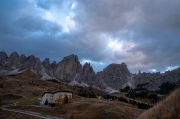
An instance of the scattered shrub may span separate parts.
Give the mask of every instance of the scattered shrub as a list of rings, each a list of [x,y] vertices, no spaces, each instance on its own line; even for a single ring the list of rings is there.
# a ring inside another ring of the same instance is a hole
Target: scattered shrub
[[[0,108],[2,105],[2,98],[0,96]]]
[[[167,83],[163,83],[160,87],[159,85],[160,90],[158,91],[157,92],[157,93],[164,94],[168,94],[174,90],[177,86],[178,85],[174,84],[166,82]]]
[[[4,82],[0,82],[0,88],[4,88]]]
[[[121,89],[121,92],[127,92],[131,89],[129,88],[131,87],[127,86],[123,89]]]
[[[81,89],[79,90],[77,95],[88,98],[96,98],[96,96],[93,91],[89,92],[88,92],[85,90]]]

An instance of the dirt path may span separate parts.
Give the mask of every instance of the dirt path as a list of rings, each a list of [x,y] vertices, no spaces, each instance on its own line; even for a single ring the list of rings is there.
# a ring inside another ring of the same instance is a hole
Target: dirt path
[[[1,108],[2,110],[9,111],[16,112],[29,115],[41,118],[46,119],[65,119],[60,117],[48,115],[40,113],[28,111],[20,110],[15,109]]]

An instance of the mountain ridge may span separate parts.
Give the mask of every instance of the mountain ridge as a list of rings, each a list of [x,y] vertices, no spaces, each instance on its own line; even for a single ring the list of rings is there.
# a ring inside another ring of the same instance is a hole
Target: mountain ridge
[[[34,56],[34,55],[27,56],[27,58],[23,53],[21,56],[16,52],[12,52],[8,58],[7,54],[3,51],[1,51],[0,54],[0,75],[15,75],[29,69],[33,72],[37,74],[39,78],[43,79],[41,80],[55,79],[59,81],[64,82],[71,85],[85,86],[85,87],[89,86],[98,88],[107,92],[117,92],[126,87],[136,88],[140,85],[142,86],[141,87],[150,91],[157,91],[161,85],[167,82],[170,83],[179,85],[180,81],[180,68],[178,68],[174,70],[165,72],[163,74],[159,72],[155,73],[147,73],[143,72],[143,73],[139,72],[138,74],[132,74],[128,69],[126,64],[124,63],[120,64],[116,64],[114,63],[109,65],[101,71],[96,73],[94,72],[93,68],[90,64],[86,62],[83,66],[81,65],[77,55],[72,54],[63,58],[60,62],[56,63],[56,61],[50,62],[49,58],[43,59],[45,60],[41,62],[39,58]]]

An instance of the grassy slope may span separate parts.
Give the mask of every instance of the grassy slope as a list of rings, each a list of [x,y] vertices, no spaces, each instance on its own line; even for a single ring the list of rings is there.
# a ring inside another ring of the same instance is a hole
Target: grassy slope
[[[0,119],[43,119],[41,118],[40,118],[33,116],[19,113],[15,112],[6,111],[0,110]]]
[[[136,107],[132,106],[132,105],[117,101],[111,101],[95,99],[83,99],[80,97],[76,95],[76,92],[81,89],[68,86],[47,81],[40,80],[29,75],[25,74],[21,75],[13,77],[11,76],[1,78],[0,82],[4,82],[4,87],[0,89],[0,95],[4,104],[10,104],[18,102],[17,105],[20,109],[29,110],[37,112],[40,112],[52,115],[56,115],[61,117],[79,119],[83,118],[96,119],[96,118],[101,119],[112,118],[116,119],[119,118],[130,119],[135,117],[144,111],[136,108],[138,107]],[[72,103],[62,105],[51,108],[37,107],[27,106],[29,105],[33,105],[38,103],[39,102],[37,98],[41,97],[42,93],[46,91],[56,91],[58,90],[66,90],[73,91],[74,95],[73,98],[74,102]],[[84,88],[83,89],[83,90],[92,91],[97,95],[98,94],[106,94],[106,93],[94,89]],[[19,96],[23,97],[21,98],[17,97]],[[32,83],[33,80],[33,85]]]
[[[158,104],[152,108],[146,111],[139,116],[138,119],[180,119],[180,115],[179,111],[180,107],[180,88],[178,89],[172,93],[163,101]]]
[[[51,115],[54,115],[62,117],[69,119],[132,119],[136,117],[141,113],[144,111],[139,109],[129,104],[117,101],[110,101],[102,99],[101,100],[97,99],[91,99],[87,98],[82,100],[80,97],[79,99],[77,99],[71,103],[61,105],[50,108],[44,107],[23,106],[13,107],[14,108],[20,109],[22,110],[26,110],[43,113]]]

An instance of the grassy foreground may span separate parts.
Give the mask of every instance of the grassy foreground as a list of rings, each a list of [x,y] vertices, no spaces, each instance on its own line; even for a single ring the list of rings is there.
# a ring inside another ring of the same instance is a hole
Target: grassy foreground
[[[138,119],[180,119],[180,115],[179,111],[180,107],[180,88],[178,89],[168,96],[166,99],[155,106],[147,111],[146,111],[139,116]]]

